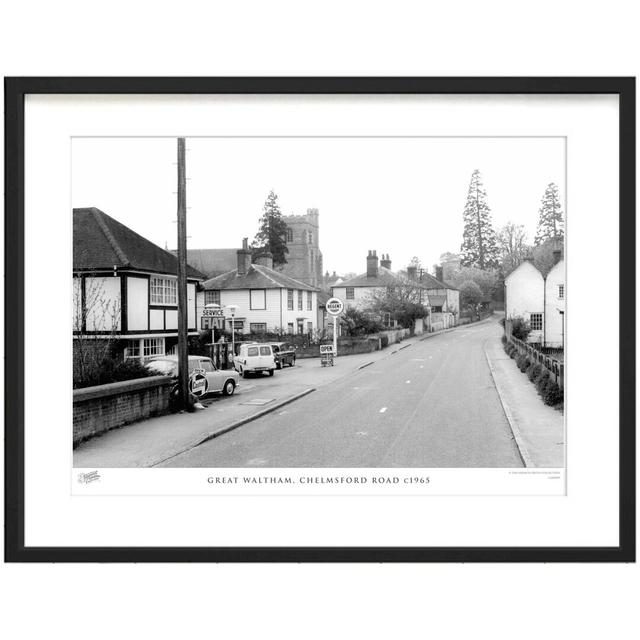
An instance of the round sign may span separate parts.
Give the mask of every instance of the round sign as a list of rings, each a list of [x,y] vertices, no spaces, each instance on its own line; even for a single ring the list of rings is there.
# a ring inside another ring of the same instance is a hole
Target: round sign
[[[208,386],[207,380],[205,375],[201,373],[197,373],[191,376],[189,383],[191,393],[197,396],[202,396],[207,392]]]
[[[340,299],[333,297],[328,300],[326,304],[326,309],[329,314],[333,316],[336,316],[343,312],[344,307],[344,303]]]

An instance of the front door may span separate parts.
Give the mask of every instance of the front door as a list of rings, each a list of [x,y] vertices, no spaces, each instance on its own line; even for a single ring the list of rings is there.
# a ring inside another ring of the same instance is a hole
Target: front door
[[[304,322],[302,319],[298,319],[297,322],[297,330],[298,334],[302,335],[304,331]]]

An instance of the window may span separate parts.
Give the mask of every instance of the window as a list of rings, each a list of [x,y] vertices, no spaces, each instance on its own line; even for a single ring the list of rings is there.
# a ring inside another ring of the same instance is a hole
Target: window
[[[253,333],[266,333],[267,329],[267,327],[266,323],[250,323],[250,332]]]
[[[287,227],[286,234],[286,243],[293,242],[293,231],[291,228]]]
[[[292,323],[288,323],[288,332],[289,334],[293,334],[294,332],[294,324]]]
[[[530,313],[530,325],[532,331],[538,331],[542,330],[542,323],[543,313]]]
[[[311,311],[312,309],[312,292],[308,291],[307,294],[307,310]]]
[[[302,297],[303,295],[303,291],[299,290],[298,291],[298,307],[297,305],[298,310],[302,310],[303,308],[303,301]]]
[[[312,244],[313,242],[313,236],[311,231],[308,231],[308,240],[309,244]]]
[[[208,360],[200,360],[199,362],[199,368],[205,371],[210,372],[216,371],[211,361],[207,359]]]
[[[262,289],[251,289],[250,292],[250,309],[255,310],[262,310],[266,309],[266,290]]]
[[[294,291],[289,289],[288,291],[287,289],[287,308],[288,310],[292,310],[294,309],[293,296]]]
[[[432,306],[431,309],[432,313],[442,313],[442,306]]]
[[[151,304],[169,304],[173,305],[177,304],[177,280],[165,278],[152,277],[150,283],[150,300]]]
[[[346,299],[349,300],[354,300],[355,296],[354,287],[346,287]]]
[[[247,355],[250,356],[258,356],[259,353],[258,348],[259,347],[249,347],[247,350]]]
[[[562,300],[564,299],[564,284],[559,284],[558,287],[558,298]]]
[[[137,339],[128,341],[125,356],[126,359],[139,358],[147,358],[160,355],[165,355],[165,338],[150,338],[148,339]]]
[[[307,329],[308,333],[311,333],[313,330],[313,322],[307,322]]]
[[[272,355],[271,347],[267,346],[262,346],[258,349],[260,349],[260,355],[263,356],[268,356]]]
[[[140,340],[129,340],[127,346],[125,353],[125,358],[140,358]]]
[[[220,304],[220,290],[205,290],[204,295],[204,301],[205,305],[210,304]]]
[[[152,338],[150,339],[144,339],[143,344],[143,357],[149,357],[157,355],[164,355],[164,338]]]

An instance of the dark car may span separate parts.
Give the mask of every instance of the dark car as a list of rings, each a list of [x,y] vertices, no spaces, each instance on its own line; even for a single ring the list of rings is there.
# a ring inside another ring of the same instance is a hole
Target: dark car
[[[282,342],[271,343],[272,348],[276,363],[277,369],[282,369],[285,364],[291,366],[295,366],[296,356],[293,346],[288,343]]]

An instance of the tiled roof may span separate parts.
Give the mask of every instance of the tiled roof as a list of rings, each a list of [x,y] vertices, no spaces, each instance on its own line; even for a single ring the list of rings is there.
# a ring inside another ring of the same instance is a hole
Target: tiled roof
[[[245,275],[238,275],[237,268],[226,273],[206,281],[203,285],[205,290],[231,290],[254,289],[274,289],[279,288],[295,289],[313,291],[318,291],[319,289],[309,285],[263,265],[252,264]]]
[[[113,269],[114,265],[119,268],[126,268],[155,273],[172,274],[177,273],[177,259],[174,254],[159,247],[95,207],[79,208],[73,210],[73,269],[81,271],[107,269]],[[187,276],[193,279],[204,279],[203,275],[193,267],[187,266]]]
[[[458,290],[452,286],[438,280],[434,277],[427,273],[423,273],[420,279],[420,283],[429,290],[434,289],[443,289]]]
[[[235,268],[237,264],[237,248],[221,248],[217,249],[187,249],[187,259],[190,265],[197,269],[208,278],[212,278],[225,273]]]
[[[332,286],[337,287],[378,287],[397,286],[411,284],[408,280],[399,276],[388,269],[384,267],[378,267],[378,276],[372,277],[364,273],[335,284]],[[419,282],[414,284],[419,286]]]
[[[385,267],[379,266],[377,277],[371,277],[364,273],[348,279],[339,283],[334,283],[333,288],[352,287],[380,287],[403,286],[412,286],[420,288],[429,288],[422,282],[410,280],[393,272]],[[443,289],[447,285],[441,285]]]

